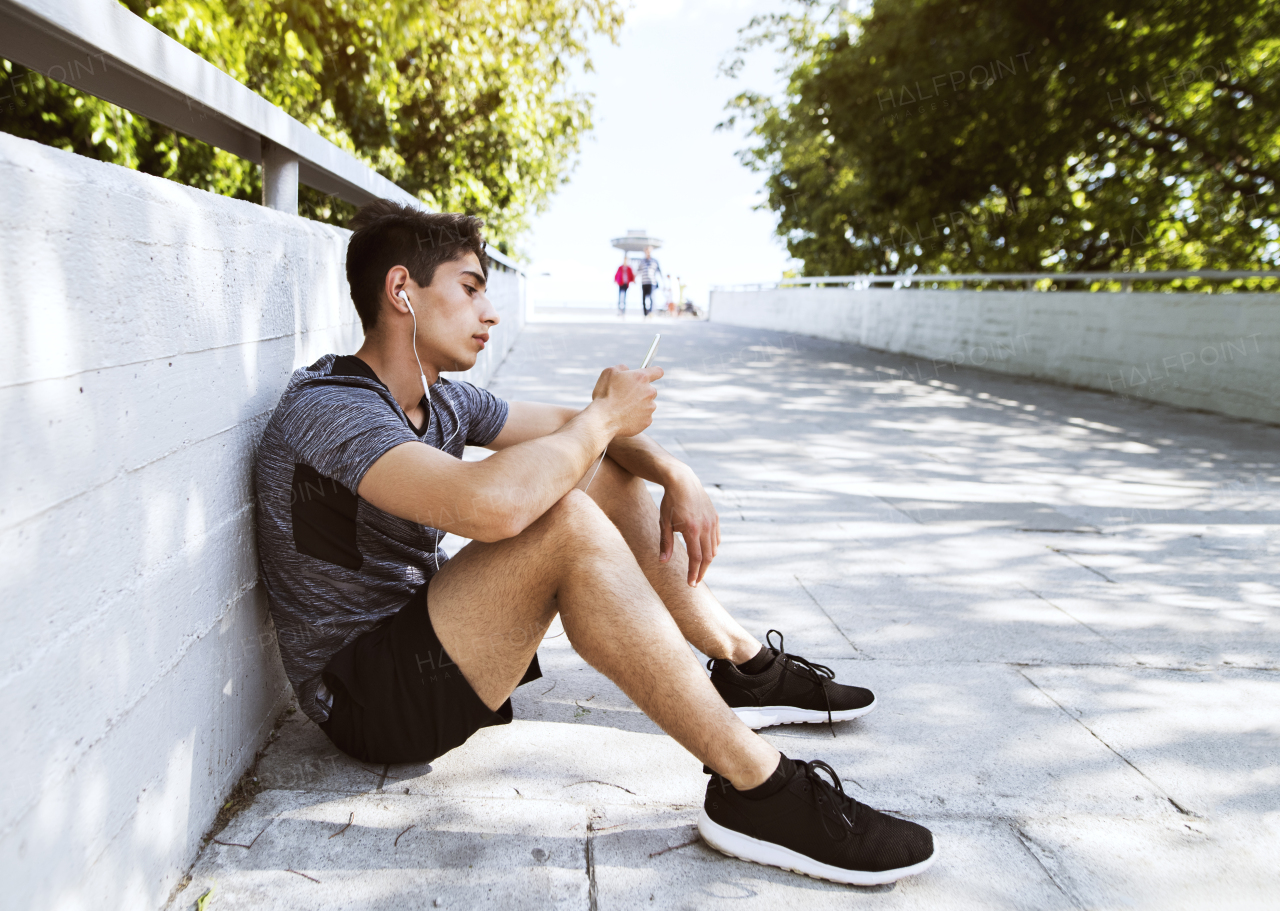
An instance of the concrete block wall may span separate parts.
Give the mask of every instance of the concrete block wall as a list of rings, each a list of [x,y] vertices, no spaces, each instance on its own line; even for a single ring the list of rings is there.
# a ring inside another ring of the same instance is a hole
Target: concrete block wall
[[[5,907],[28,909],[139,909],[160,907],[186,870],[226,794],[251,761],[289,696],[257,577],[250,482],[252,449],[292,370],[328,351],[353,352],[362,338],[344,276],[345,231],[106,165],[0,133],[0,323],[6,351],[0,362],[0,587],[0,702],[7,706],[6,748],[0,751],[0,871]],[[517,274],[496,272],[491,293],[508,319],[470,378],[484,383],[517,335],[525,313]]]
[[[715,291],[712,296],[712,320],[823,337],[920,358],[912,373],[942,380],[959,365],[1055,381],[1180,406],[1280,424],[1280,294],[1123,293],[1004,291],[950,291],[923,289],[785,288],[749,292]]]

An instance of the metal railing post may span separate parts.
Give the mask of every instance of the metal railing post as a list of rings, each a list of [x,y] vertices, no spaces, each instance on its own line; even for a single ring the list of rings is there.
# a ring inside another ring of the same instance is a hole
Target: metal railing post
[[[298,215],[299,177],[299,159],[296,154],[285,148],[264,138],[262,142],[263,194],[263,205],[274,210],[283,211],[294,215]]]

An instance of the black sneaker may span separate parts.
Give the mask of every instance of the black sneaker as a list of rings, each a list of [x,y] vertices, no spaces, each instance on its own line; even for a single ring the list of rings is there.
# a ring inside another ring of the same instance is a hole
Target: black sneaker
[[[757,674],[747,675],[726,659],[708,660],[712,683],[725,701],[749,727],[755,729],[780,724],[846,721],[864,715],[876,707],[875,695],[868,689],[836,683],[832,669],[784,652],[784,636],[776,630],[770,630],[766,638],[767,647],[774,655],[773,662]],[[773,634],[780,636],[776,647],[772,642]]]
[[[777,793],[759,800],[746,797],[718,774],[712,773],[698,826],[701,836],[712,847],[731,856],[835,882],[863,886],[883,884],[926,870],[936,858],[931,831],[920,825],[879,812],[846,796],[836,773],[826,763],[793,761],[783,757],[782,762],[793,770],[789,780]],[[820,769],[830,775],[830,781],[818,774]]]

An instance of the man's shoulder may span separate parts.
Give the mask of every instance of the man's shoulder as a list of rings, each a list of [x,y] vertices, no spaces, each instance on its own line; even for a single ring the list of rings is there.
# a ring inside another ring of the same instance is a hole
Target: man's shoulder
[[[373,393],[375,397],[384,398],[389,394],[370,368],[353,355],[324,354],[313,364],[294,370],[281,397],[281,404],[302,397],[341,395],[353,393],[357,399],[368,399],[367,393]]]
[[[294,472],[302,464],[354,492],[368,467],[390,448],[418,439],[390,392],[375,379],[371,370],[367,377],[359,370],[346,372],[333,364],[344,359],[330,354],[295,372],[270,418],[256,453],[260,479],[287,483],[285,472]]]
[[[323,356],[310,365],[299,368],[293,372],[272,415],[271,423],[283,429],[300,421],[308,421],[322,415],[328,419],[345,421],[358,420],[363,412],[379,413],[387,409],[394,418],[396,406],[386,389],[366,367],[362,370],[343,365],[349,360],[360,364],[357,358],[330,353]]]
[[[484,388],[463,380],[448,380],[441,377],[442,393],[440,397],[448,402],[448,407],[455,410],[454,420],[459,421],[468,444],[483,446],[492,441],[501,431],[509,416],[510,404],[504,399]]]

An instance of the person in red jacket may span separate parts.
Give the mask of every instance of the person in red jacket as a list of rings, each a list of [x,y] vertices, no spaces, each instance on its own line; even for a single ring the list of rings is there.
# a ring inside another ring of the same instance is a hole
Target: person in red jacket
[[[618,286],[619,291],[618,298],[618,309],[620,317],[625,315],[627,289],[635,279],[635,275],[627,260],[624,252],[624,258],[622,264],[615,273],[615,282]]]

